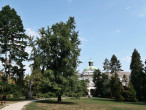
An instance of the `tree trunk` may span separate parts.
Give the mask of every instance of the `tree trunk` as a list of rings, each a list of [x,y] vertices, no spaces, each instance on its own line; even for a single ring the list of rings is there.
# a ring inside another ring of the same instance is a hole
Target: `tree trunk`
[[[11,64],[12,50],[12,45],[10,46],[9,55],[9,59],[8,66],[9,64],[8,70],[8,74],[7,72],[8,76],[7,80],[9,83],[10,78],[10,74]],[[13,43],[12,42],[12,44],[13,44]]]
[[[26,98],[27,99],[32,99],[32,93],[30,89],[27,93]]]
[[[7,75],[7,50],[5,53],[5,75]]]
[[[6,101],[7,97],[6,95],[3,95],[2,98],[3,101]]]
[[[7,57],[7,50],[5,53],[5,74],[7,82],[9,83],[9,75],[7,71],[7,67],[8,69],[7,64],[8,66]]]
[[[62,102],[61,101],[61,95],[58,95],[58,103]]]

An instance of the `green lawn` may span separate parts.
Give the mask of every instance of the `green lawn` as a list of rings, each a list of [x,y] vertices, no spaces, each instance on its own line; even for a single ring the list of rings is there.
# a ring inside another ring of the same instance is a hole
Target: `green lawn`
[[[55,100],[48,100],[33,102],[26,106],[25,106],[23,110],[146,110],[146,102],[133,102],[135,103],[127,102],[118,102],[110,99],[96,98],[83,98],[79,99],[66,99],[62,101],[62,103],[57,104]]]

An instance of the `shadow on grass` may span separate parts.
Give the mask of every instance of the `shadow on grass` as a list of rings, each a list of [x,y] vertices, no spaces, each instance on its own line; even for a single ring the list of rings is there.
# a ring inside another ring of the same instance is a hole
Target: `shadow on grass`
[[[140,105],[146,105],[146,102],[139,102],[141,101],[137,102],[128,102],[118,101],[113,99],[103,98],[92,98],[92,100],[102,101],[106,102],[105,101],[109,102],[120,103],[127,104]]]
[[[35,103],[39,103],[52,104],[61,104],[74,105],[78,103],[70,102],[63,101],[59,103],[57,101],[53,100],[38,100],[36,101],[35,102]]]

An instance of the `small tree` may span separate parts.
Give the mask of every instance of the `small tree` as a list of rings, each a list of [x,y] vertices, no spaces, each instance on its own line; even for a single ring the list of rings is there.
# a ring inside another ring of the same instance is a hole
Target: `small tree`
[[[93,81],[95,85],[96,90],[95,91],[95,96],[100,96],[101,86],[102,77],[101,76],[101,71],[98,69],[94,71],[93,77]]]
[[[122,91],[122,83],[121,83],[117,73],[116,73],[113,75],[112,76],[110,80],[110,86],[111,94],[111,98],[114,97],[116,98],[114,99],[121,100],[119,101],[123,100],[122,94],[121,89]]]
[[[106,58],[103,64],[103,68],[106,73],[110,71],[110,63],[108,59]]]
[[[104,73],[102,73],[101,77],[102,77],[101,83],[101,87],[100,91],[101,89],[100,95],[101,93],[101,97],[109,97],[110,95],[110,86],[109,82],[110,84],[110,80],[108,76],[109,75],[107,75]]]
[[[106,73],[101,73],[101,71],[99,70],[95,70],[93,77],[93,81],[95,85],[96,91],[95,89],[95,94],[93,95],[103,97],[109,97],[110,93],[110,87],[109,83],[110,81],[108,75],[104,74]]]
[[[122,84],[127,87],[129,82],[128,83],[128,79],[126,75],[124,74],[122,78]]]
[[[114,54],[111,59],[110,64],[111,73],[116,73],[117,71],[121,71],[121,63],[120,62]]]
[[[136,102],[137,101],[136,97],[136,93],[131,82],[130,81],[128,87],[124,90],[123,95],[125,101]]]

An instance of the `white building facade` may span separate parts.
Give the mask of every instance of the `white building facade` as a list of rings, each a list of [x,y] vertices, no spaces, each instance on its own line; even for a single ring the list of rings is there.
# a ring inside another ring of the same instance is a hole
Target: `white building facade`
[[[99,69],[93,65],[93,61],[91,59],[89,62],[89,66],[84,69],[82,73],[82,79],[84,80],[88,79],[89,83],[88,84],[88,95],[91,96],[91,89],[95,89],[93,81],[93,76],[95,69]]]
[[[84,69],[80,77],[79,78],[80,80],[84,80],[88,79],[89,83],[88,84],[88,95],[91,96],[92,96],[91,91],[93,89],[95,89],[93,79],[93,75],[95,70],[98,69],[98,68],[93,65],[93,61],[91,59],[89,62],[89,66]],[[120,76],[119,77],[120,81],[122,82],[123,75],[127,75],[126,76],[128,79],[128,81],[131,73],[129,72],[120,71],[116,73]],[[112,75],[113,74],[107,73],[107,74],[110,78]],[[125,85],[124,83],[123,85]]]

